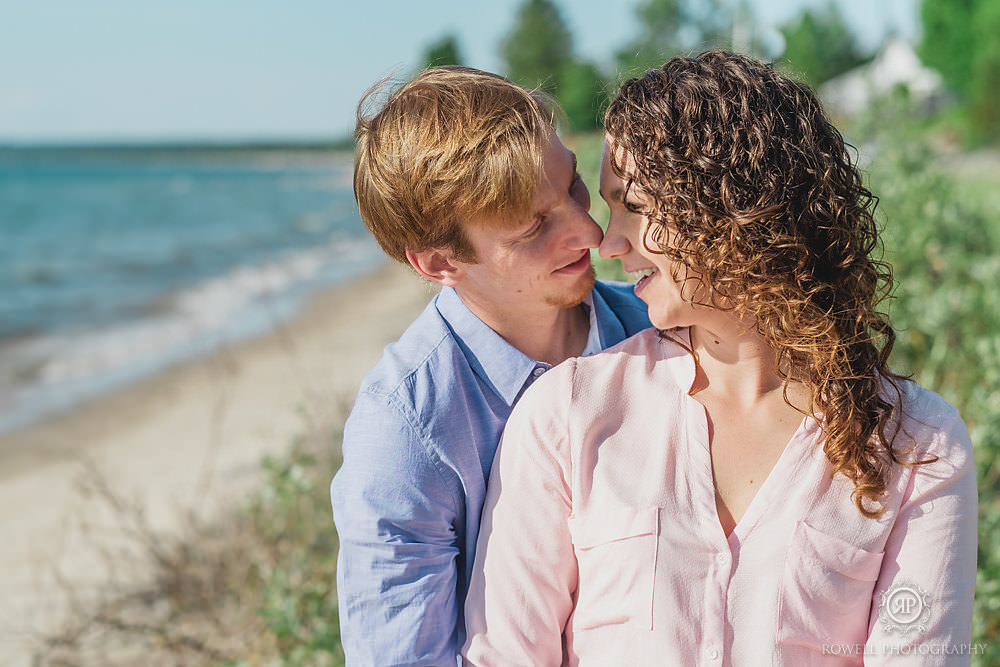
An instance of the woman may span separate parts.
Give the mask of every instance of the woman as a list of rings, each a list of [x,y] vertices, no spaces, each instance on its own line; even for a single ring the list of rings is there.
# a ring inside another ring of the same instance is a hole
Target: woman
[[[967,663],[976,557],[976,492],[970,440],[961,418],[940,397],[895,374],[886,366],[895,335],[877,306],[891,286],[890,268],[870,256],[879,247],[872,196],[812,92],[755,60],[717,50],[671,62],[624,85],[608,109],[600,191],[612,212],[601,256],[618,259],[639,278],[636,288],[656,326],[593,358],[570,360],[547,373],[526,393],[508,423],[492,475],[466,611],[468,662],[487,665],[713,665],[879,664],[898,659],[920,665]]]

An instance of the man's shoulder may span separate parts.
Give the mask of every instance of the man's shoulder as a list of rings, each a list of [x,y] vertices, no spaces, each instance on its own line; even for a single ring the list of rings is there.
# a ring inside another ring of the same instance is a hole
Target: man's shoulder
[[[595,283],[594,288],[605,300],[612,309],[619,308],[638,309],[645,311],[647,308],[644,302],[635,295],[634,284],[630,283],[617,281],[597,280]]]
[[[637,302],[641,304],[642,302],[634,293],[634,284],[629,282],[606,280],[596,280],[594,287],[604,296],[609,296],[613,298],[621,299],[626,302]]]
[[[398,340],[386,346],[379,361],[364,377],[345,426],[343,445],[345,469],[352,465],[383,473],[398,463],[408,469],[399,473],[411,477],[429,476],[436,480],[442,469],[437,455],[428,455],[438,447],[442,425],[448,422],[449,411],[441,408],[460,394],[462,366],[466,365],[462,351],[450,328],[432,301],[425,310],[406,330]],[[354,473],[360,479],[363,475]]]
[[[432,300],[421,314],[411,323],[398,340],[386,346],[379,361],[365,376],[361,384],[360,393],[370,393],[386,395],[399,392],[406,384],[422,374],[430,373],[437,367],[433,360],[441,355],[451,356],[457,349],[451,330],[436,308],[435,300]]]
[[[599,280],[595,282],[594,290],[605,302],[613,313],[620,319],[626,330],[627,335],[632,335],[651,326],[648,317],[648,306],[634,293],[634,284],[625,282]]]

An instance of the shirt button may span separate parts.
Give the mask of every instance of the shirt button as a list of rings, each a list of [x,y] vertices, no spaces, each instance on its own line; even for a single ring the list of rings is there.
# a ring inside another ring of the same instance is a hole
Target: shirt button
[[[708,658],[712,660],[717,660],[719,656],[718,650],[714,648],[709,648],[706,652]]]
[[[536,367],[532,373],[532,375],[536,378],[540,377],[546,370],[547,369],[540,367]]]
[[[716,556],[717,561],[721,564],[725,564],[726,563],[728,559],[728,555],[720,552]]]

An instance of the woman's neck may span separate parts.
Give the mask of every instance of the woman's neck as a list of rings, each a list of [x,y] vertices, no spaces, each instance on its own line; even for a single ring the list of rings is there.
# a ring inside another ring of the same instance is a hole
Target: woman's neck
[[[775,352],[755,327],[733,321],[732,326],[711,327],[693,326],[690,331],[692,348],[698,361],[692,395],[701,394],[701,398],[717,397],[738,410],[750,411],[763,402],[787,396],[793,407],[805,412],[809,403],[809,389],[798,382],[788,382],[778,373]]]

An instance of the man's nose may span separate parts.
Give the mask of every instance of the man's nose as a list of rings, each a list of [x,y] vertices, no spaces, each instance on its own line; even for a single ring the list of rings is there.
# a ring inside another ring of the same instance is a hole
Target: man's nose
[[[601,244],[603,234],[600,227],[586,209],[578,205],[573,213],[571,245],[577,248],[596,248]]]

